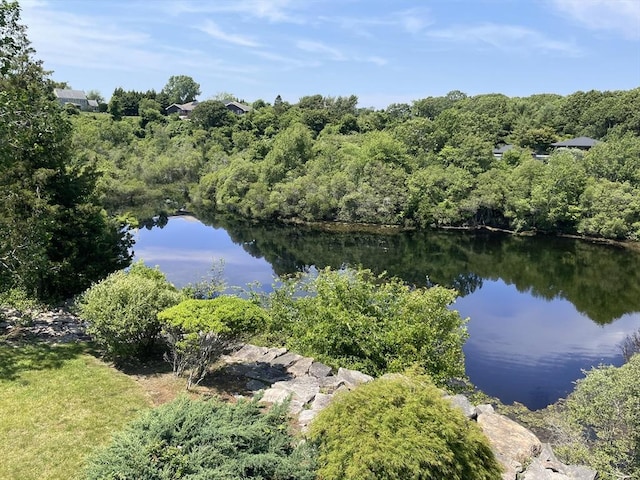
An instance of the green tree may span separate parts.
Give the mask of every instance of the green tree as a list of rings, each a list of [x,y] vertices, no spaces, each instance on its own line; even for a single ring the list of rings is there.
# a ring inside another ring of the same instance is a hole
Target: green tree
[[[298,443],[287,429],[286,404],[277,405],[265,411],[257,400],[229,403],[214,399],[203,401],[182,398],[149,411],[125,430],[115,436],[111,444],[95,453],[90,459],[84,478],[88,480],[119,479],[123,480],[146,479],[211,479],[230,480],[234,479],[315,480],[315,453],[308,443]]]
[[[463,414],[444,399],[441,391],[434,386],[427,377],[394,375],[381,378],[360,386],[353,391],[336,396],[332,403],[318,415],[310,427],[310,436],[318,448],[319,478],[326,480],[420,480],[439,479],[462,480],[492,480],[500,477],[501,468],[480,428],[465,418]]]
[[[105,279],[89,288],[78,300],[77,307],[79,315],[88,322],[87,331],[101,348],[105,349],[108,355],[117,358],[125,358],[148,354],[153,348],[161,331],[161,324],[157,317],[159,312],[180,302],[183,297],[159,270],[149,268],[138,262],[132,266],[128,272],[122,271],[113,273]]]
[[[227,126],[234,124],[236,120],[236,116],[231,111],[227,109],[224,103],[218,100],[208,100],[198,104],[191,113],[190,118],[192,123],[197,127],[204,129]]]
[[[104,103],[104,98],[98,90],[89,90],[86,95],[86,98],[89,99],[96,100],[96,102],[100,103]]]
[[[261,329],[266,323],[266,314],[262,308],[247,300],[231,296],[222,296],[209,300],[190,299],[160,312],[157,317],[163,323],[163,331],[169,344],[170,360],[175,375],[179,376],[189,370],[187,388],[199,383],[204,378],[211,363],[218,359],[222,354],[237,345],[242,338]]]
[[[161,93],[167,96],[167,99],[170,104],[182,104],[194,101],[197,96],[201,94],[200,85],[194,81],[192,77],[185,75],[178,75],[176,76],[171,76],[164,87]]]
[[[167,119],[162,115],[162,107],[157,101],[145,98],[140,101],[139,105],[140,123],[141,128],[145,128],[150,122],[163,122]]]
[[[0,144],[0,288],[22,288],[31,295],[48,300],[66,298],[84,289],[110,272],[129,264],[129,237],[120,230],[121,226],[107,217],[100,207],[95,205],[94,189],[97,179],[96,169],[91,163],[80,158],[74,161],[71,140],[71,125],[52,95],[52,84],[39,61],[33,59],[33,52],[21,23],[18,3],[2,0],[0,6],[0,136],[3,140]]]
[[[108,107],[108,112],[113,120],[118,121],[122,119],[124,112],[121,98],[118,96],[112,96],[109,102]]]
[[[602,179],[590,181],[580,197],[580,203],[581,217],[577,226],[577,232],[590,236],[620,239],[630,239],[636,241],[640,239],[640,189],[632,187],[629,183],[618,183]]]

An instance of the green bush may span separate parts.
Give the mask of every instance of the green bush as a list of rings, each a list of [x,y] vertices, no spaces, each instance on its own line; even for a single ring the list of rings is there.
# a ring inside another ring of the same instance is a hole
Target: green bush
[[[177,303],[182,299],[181,295],[159,270],[147,267],[139,261],[127,271],[115,272],[102,281],[89,288],[79,299],[76,305],[80,316],[89,323],[87,330],[97,344],[104,349],[109,356],[123,358],[147,354],[151,351],[160,333],[161,328],[157,313]]]
[[[302,354],[312,356],[332,366],[353,368],[375,376],[388,372],[400,372],[412,365],[421,366],[439,385],[449,379],[464,376],[464,358],[462,347],[467,335],[463,320],[457,312],[448,308],[456,296],[455,291],[440,287],[424,288],[411,288],[398,279],[374,275],[370,270],[350,269],[339,271],[324,269],[316,277],[304,276],[275,290],[269,299],[272,319],[270,329],[285,338],[290,349]],[[307,295],[296,295],[297,290],[304,290]]]
[[[107,479],[130,480],[173,480],[177,479],[204,480],[268,479],[277,480],[315,480],[315,460],[314,453],[309,444],[296,444],[286,426],[286,404],[277,405],[264,413],[256,401],[242,400],[235,404],[224,403],[216,400],[199,401],[182,398],[150,411],[124,431],[115,437],[111,445],[100,451],[90,459],[85,478],[89,480]]]
[[[209,365],[245,336],[258,330],[265,325],[266,313],[263,309],[250,301],[232,296],[223,296],[210,300],[188,299],[159,313],[157,318],[163,323],[163,331],[166,336],[170,350],[170,359],[175,375],[181,375],[185,370],[189,370],[188,387],[195,383],[199,383],[205,376]]]
[[[442,397],[442,393],[426,377],[393,375],[363,385],[351,392],[338,395],[330,405],[318,415],[310,427],[310,437],[319,449],[319,477],[323,480],[425,480],[429,479],[468,480],[492,480],[500,477],[500,468],[485,437],[475,423],[467,420],[461,412],[453,407]]]
[[[640,478],[640,355],[636,354],[622,367],[602,366],[586,372],[586,376],[577,382],[575,390],[568,396],[562,416],[565,420],[563,437],[573,440],[557,446],[557,452],[568,461],[587,464],[596,469],[604,480],[609,479]]]

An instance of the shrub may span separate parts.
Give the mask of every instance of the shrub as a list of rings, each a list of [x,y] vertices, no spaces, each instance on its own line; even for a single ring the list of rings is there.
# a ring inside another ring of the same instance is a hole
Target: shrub
[[[109,356],[123,358],[146,354],[152,350],[161,330],[157,314],[162,310],[177,303],[182,299],[181,295],[159,270],[147,267],[139,261],[127,271],[115,272],[102,281],[89,288],[79,299],[76,305],[80,316],[88,322],[88,332],[99,346],[103,348]]]
[[[262,308],[247,300],[232,296],[223,296],[210,300],[189,299],[159,313],[158,318],[163,324],[163,329],[170,347],[170,359],[175,375],[181,375],[185,370],[189,370],[187,387],[202,380],[206,374],[208,366],[239,341],[243,336],[256,331],[265,324],[266,313]]]
[[[293,288],[290,283],[276,289],[270,297],[272,321],[270,328],[286,338],[289,349],[314,357],[334,367],[341,366],[363,371],[374,376],[389,372],[400,372],[415,364],[424,369],[438,383],[464,375],[464,358],[462,346],[466,338],[464,322],[457,312],[447,308],[456,298],[455,291],[440,287],[424,288],[411,288],[398,279],[374,275],[370,270],[354,269],[339,271],[324,269],[314,278],[302,276]],[[305,296],[296,295],[296,288],[305,291]]]
[[[640,478],[640,355],[636,354],[622,367],[603,366],[587,371],[585,377],[577,382],[575,390],[566,398],[564,416],[566,422],[563,426],[565,438],[571,438],[573,442],[558,446],[556,451],[568,461],[587,464],[597,469],[602,479]]]
[[[467,420],[462,413],[453,407],[442,397],[442,393],[426,377],[393,375],[363,385],[351,392],[338,395],[330,405],[318,415],[310,427],[310,437],[318,447],[319,478],[326,480],[371,480],[383,478],[389,480],[424,480],[428,479],[473,480],[500,478],[500,468],[486,439],[477,425]]]
[[[131,480],[162,479],[211,479],[224,480],[247,479],[299,480],[313,480],[315,466],[314,453],[309,444],[295,444],[286,427],[286,404],[276,405],[264,413],[256,401],[242,400],[235,404],[224,403],[216,400],[200,401],[183,398],[150,411],[123,432],[115,436],[112,444],[97,453],[90,460],[85,478],[89,480],[106,479]]]

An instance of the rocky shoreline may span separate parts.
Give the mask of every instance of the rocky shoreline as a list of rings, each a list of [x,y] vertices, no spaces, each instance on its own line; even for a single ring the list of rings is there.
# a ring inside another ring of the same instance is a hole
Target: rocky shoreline
[[[320,411],[330,404],[335,394],[351,390],[359,385],[374,380],[371,376],[357,371],[340,368],[336,373],[330,367],[282,348],[265,348],[246,344],[232,354],[222,358],[225,370],[244,383],[247,390],[261,396],[263,402],[274,403],[289,400],[289,411],[303,432]],[[566,465],[557,460],[550,444],[541,442],[535,434],[518,423],[498,413],[488,404],[474,406],[465,395],[446,396],[449,401],[463,412],[469,421],[477,422],[489,440],[496,456],[504,468],[502,480],[597,480],[597,472],[584,466]],[[44,312],[30,312],[25,315],[15,309],[1,308],[0,313],[0,334],[9,342],[23,338],[29,338],[52,344],[80,342],[90,340],[83,322],[63,308]]]

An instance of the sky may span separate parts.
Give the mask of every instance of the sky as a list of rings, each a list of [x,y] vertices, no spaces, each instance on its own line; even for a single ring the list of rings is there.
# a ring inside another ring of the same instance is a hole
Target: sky
[[[261,99],[272,104],[277,95],[294,104],[304,95],[358,96],[360,107],[384,108],[393,103],[404,103],[457,90],[470,95],[501,93],[515,98],[541,93],[567,94],[591,90],[625,90],[640,87],[640,0],[99,0],[20,0],[23,23],[37,55],[56,81],[66,81],[74,90],[97,90],[108,100],[114,89],[160,91],[172,75],[188,75],[201,85],[200,101],[227,92],[248,103]]]

